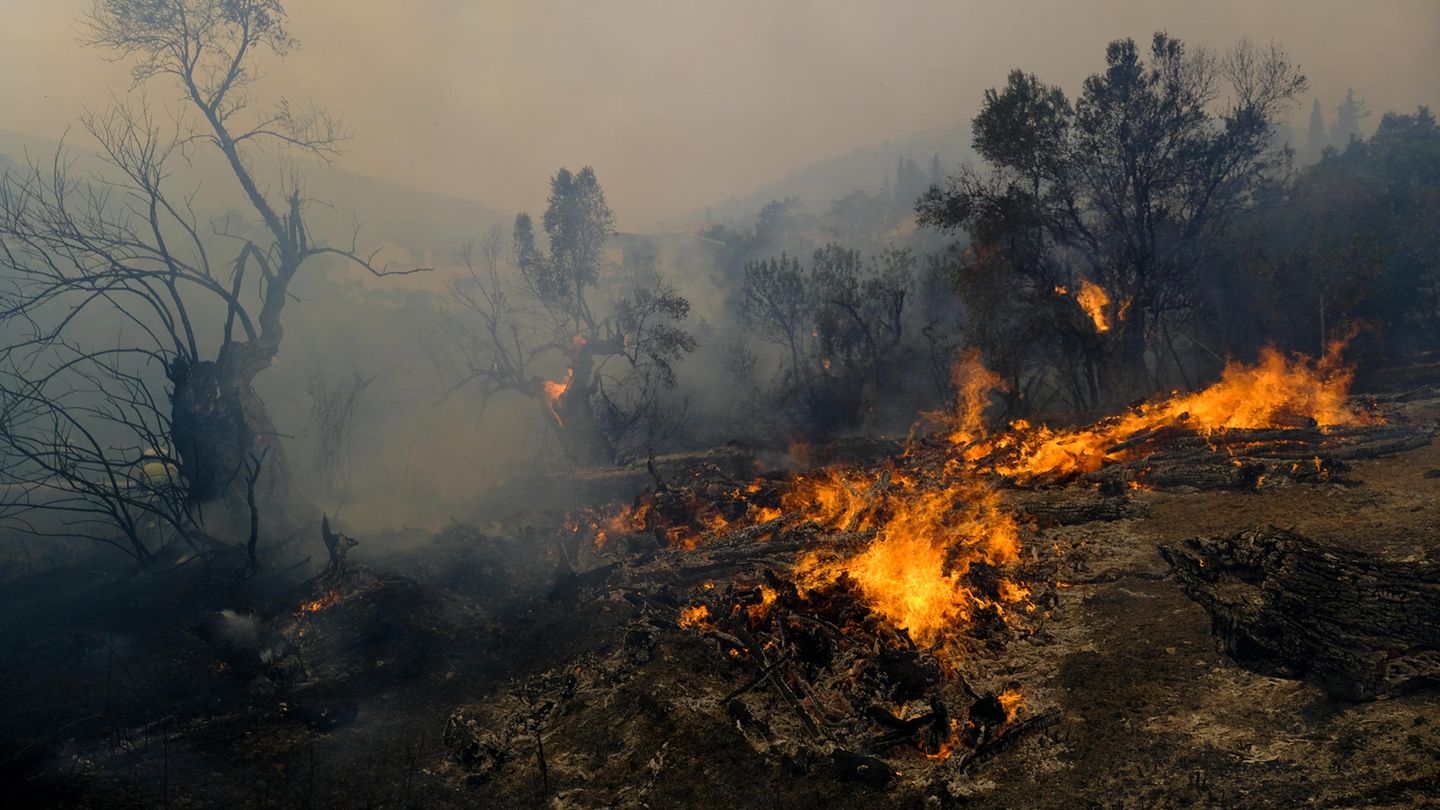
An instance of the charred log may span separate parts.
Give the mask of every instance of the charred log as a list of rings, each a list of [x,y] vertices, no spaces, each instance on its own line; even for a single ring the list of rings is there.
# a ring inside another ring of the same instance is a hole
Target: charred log
[[[1094,522],[1107,522],[1142,516],[1148,514],[1148,507],[1124,495],[1127,486],[1122,488],[1121,493],[1113,496],[1098,496],[1091,492],[1081,491],[1068,491],[1020,492],[1007,493],[1006,504],[1013,504],[1021,512],[1033,518],[1042,527],[1075,525]]]
[[[1291,531],[1264,527],[1229,537],[1187,540],[1182,545],[1159,548],[1183,590],[1210,613],[1213,631],[1225,651],[1240,664],[1267,674],[1315,679],[1333,696],[1362,701],[1440,677],[1440,564],[1433,562],[1396,562],[1349,550],[1325,548]]]

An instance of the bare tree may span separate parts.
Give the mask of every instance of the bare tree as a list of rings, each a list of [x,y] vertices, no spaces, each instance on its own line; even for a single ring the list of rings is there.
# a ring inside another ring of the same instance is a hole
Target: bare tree
[[[83,23],[83,41],[129,63],[137,89],[159,80],[181,93],[181,108],[163,128],[147,102],[120,102],[82,118],[82,126],[99,142],[106,168],[95,177],[79,178],[61,151],[50,162],[7,173],[0,187],[0,267],[8,277],[0,299],[0,317],[10,341],[0,352],[15,375],[11,395],[24,392],[47,350],[81,352],[92,370],[70,386],[84,391],[86,380],[119,374],[111,360],[127,355],[78,348],[102,325],[123,325],[120,350],[143,354],[164,369],[164,380],[134,373],[147,401],[166,404],[164,420],[148,426],[163,454],[175,460],[185,501],[191,506],[223,499],[238,508],[246,503],[247,470],[264,457],[263,501],[279,507],[291,503],[290,473],[267,409],[252,387],[253,379],[275,359],[283,338],[282,316],[296,275],[319,256],[338,256],[377,274],[393,272],[349,246],[326,245],[313,237],[305,218],[307,203],[294,177],[276,194],[258,181],[254,161],[267,147],[294,150],[326,161],[335,157],[347,133],[339,120],[319,108],[299,109],[284,101],[257,115],[252,109],[256,58],[266,51],[282,57],[297,44],[285,28],[285,13],[278,0],[95,0]],[[194,209],[195,189],[178,189],[172,173],[178,160],[190,161],[197,149],[223,158],[246,216],[207,221]],[[79,426],[94,418],[94,401],[79,406],[69,393],[45,399],[56,418]],[[42,435],[8,433],[11,451],[43,439]],[[55,375],[75,373],[78,365],[61,363]],[[155,393],[168,381],[169,395]]]
[[[310,416],[315,442],[312,461],[313,471],[319,482],[343,501],[348,494],[350,453],[355,420],[367,390],[375,378],[355,372],[333,381],[325,370],[324,361],[317,358],[306,373],[305,389],[310,401]]]
[[[44,537],[88,538],[115,547],[144,564],[151,564],[162,547],[181,540],[196,550],[207,550],[214,541],[199,528],[176,459],[168,453],[169,412],[144,376],[144,366],[163,361],[153,353],[136,349],[114,349],[87,353],[62,344],[31,353],[8,352],[0,369],[0,526]]]

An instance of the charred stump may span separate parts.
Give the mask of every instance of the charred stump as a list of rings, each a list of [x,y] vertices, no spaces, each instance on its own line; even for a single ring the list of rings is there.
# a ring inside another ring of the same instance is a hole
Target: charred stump
[[[1226,653],[1244,666],[1267,674],[1315,679],[1334,697],[1365,701],[1416,683],[1440,679],[1440,564],[1431,561],[1397,562],[1350,550],[1325,548],[1294,532],[1273,528],[1262,528],[1227,537],[1188,540],[1176,547],[1161,545],[1160,550],[1183,590],[1210,613],[1213,631]]]

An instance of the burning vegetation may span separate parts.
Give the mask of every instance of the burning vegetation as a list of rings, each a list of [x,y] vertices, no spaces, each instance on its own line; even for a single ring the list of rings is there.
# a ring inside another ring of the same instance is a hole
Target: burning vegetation
[[[1112,313],[1110,297],[1103,288],[1087,279],[1082,279],[1080,289],[1075,295],[1076,302],[1091,320],[1097,333],[1104,333],[1111,330],[1111,317],[1123,318],[1123,315]]]
[[[332,161],[350,135],[337,116],[258,89],[297,46],[280,0],[93,0],[81,36],[185,108],[158,118],[138,91],[81,120],[100,152],[0,162],[0,646],[10,711],[0,723],[0,779],[14,806],[501,807],[840,806],[1396,806],[1430,800],[1439,789],[1440,499],[1426,488],[1440,481],[1439,127],[1428,108],[1384,116],[1365,138],[1363,103],[1348,96],[1329,135],[1317,100],[1304,166],[1283,142],[1289,108],[1311,90],[1297,63],[1273,40],[1210,51],[1168,36],[1110,42],[1095,73],[1060,86],[1015,69],[924,170],[904,153],[881,189],[854,189],[818,210],[788,188],[875,173],[863,148],[765,187],[783,198],[733,201],[678,231],[623,234],[594,167],[554,170],[541,213],[512,215],[438,196],[410,212],[405,191],[320,167],[307,185],[294,157]],[[381,214],[372,238],[307,193],[338,188]],[[286,359],[312,345],[305,371]]]
[[[1259,489],[1273,468],[1278,480],[1328,482],[1344,461],[1426,444],[1430,432],[1388,428],[1377,410],[1356,404],[1348,394],[1352,375],[1335,343],[1321,359],[1263,351],[1257,363],[1229,363],[1217,382],[1200,391],[1142,403],[1091,425],[1053,428],[1014,422],[998,432],[987,431],[985,413],[1001,382],[971,353],[956,371],[957,407],[917,434],[896,455],[863,463],[740,479],[703,467],[682,478],[663,480],[629,507],[567,524],[603,559],[631,559],[604,576],[644,616],[703,638],[729,666],[752,674],[720,701],[757,752],[827,757],[843,777],[880,784],[937,776],[926,769],[957,758],[950,779],[1058,721],[1062,715],[1012,682],[981,690],[1006,645],[1042,634],[1058,603],[1059,581],[1045,526],[1125,516],[1130,493],[1169,483],[1150,474],[1178,446],[1185,447],[1187,468],[1198,471],[1188,486]],[[1067,513],[1058,494],[1037,503],[1024,494],[1069,483],[1096,494]],[[772,689],[781,706],[767,709],[746,696]],[[646,537],[665,550],[650,560],[630,556],[646,546]],[[1249,469],[1247,477],[1207,472]],[[794,723],[798,740],[779,729]]]

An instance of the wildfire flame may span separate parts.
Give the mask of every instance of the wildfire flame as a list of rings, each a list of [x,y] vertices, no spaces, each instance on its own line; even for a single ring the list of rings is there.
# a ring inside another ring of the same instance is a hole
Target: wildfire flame
[[[953,367],[951,376],[952,382],[957,392],[956,412],[952,424],[951,443],[968,446],[985,435],[984,411],[989,404],[992,392],[1001,387],[1001,378],[984,366],[978,349],[970,348],[963,352],[960,362]]]
[[[955,652],[959,635],[981,612],[1034,611],[1030,589],[1015,574],[1023,530],[1015,515],[1003,508],[994,473],[1026,481],[1042,475],[1088,472],[1143,451],[1133,439],[1172,428],[1207,436],[1223,430],[1339,426],[1379,421],[1347,402],[1352,373],[1340,360],[1344,341],[1336,341],[1317,359],[1266,349],[1255,364],[1229,363],[1216,383],[1200,391],[1145,404],[1087,427],[1056,429],[1016,421],[998,434],[986,431],[984,412],[1001,379],[984,367],[977,352],[967,352],[955,371],[956,408],[949,420],[946,449],[940,456],[914,452],[915,446],[883,468],[839,468],[797,475],[780,496],[780,509],[747,505],[729,520],[709,505],[696,502],[686,525],[652,525],[653,513],[646,502],[621,514],[603,530],[662,528],[671,547],[694,548],[705,536],[782,517],[794,522],[807,521],[839,534],[864,534],[865,545],[857,552],[843,551],[844,543],[807,553],[796,562],[792,579],[801,592],[848,586],[873,614],[897,629],[903,628],[919,644]],[[681,625],[702,628],[709,618],[708,608],[698,605],[682,611]],[[996,569],[984,586],[967,575],[981,562]],[[1012,719],[1021,704],[1018,692],[1000,696]],[[775,595],[767,588],[751,615],[763,615]],[[730,493],[743,503],[741,487]],[[743,493],[755,493],[759,484],[751,484]]]
[[[685,608],[681,612],[678,622],[679,626],[686,628],[701,628],[708,626],[709,610],[707,606],[701,604]]]
[[[847,500],[833,491],[850,491],[844,482],[814,487],[821,496],[814,517],[838,519],[876,527],[875,539],[859,554],[843,558],[821,551],[800,559],[796,567],[797,585],[806,588],[824,587],[846,577],[854,583],[865,605],[896,627],[907,629],[914,640],[927,646],[941,643],[966,625],[977,609],[991,603],[964,582],[964,575],[976,559],[999,565],[1014,563],[1019,553],[1019,527],[1013,515],[1000,508],[997,493],[962,477],[935,488],[923,488],[906,479],[884,496],[836,510],[826,505]]]
[[[563,421],[559,412],[559,400],[570,388],[573,383],[574,375],[574,370],[571,368],[566,370],[564,378],[560,381],[542,381],[542,394],[553,418],[563,429]]]
[[[1019,710],[1024,705],[1024,699],[1022,694],[1017,690],[1012,689],[1005,691],[998,695],[998,699],[1006,714],[1006,723],[1013,722]]]
[[[1032,428],[1022,424],[997,437],[977,443],[966,452],[970,458],[1000,456],[992,468],[1000,474],[1026,480],[1049,474],[1085,473],[1099,469],[1105,462],[1125,458],[1125,449],[1118,447],[1125,439],[1169,428],[1183,429],[1205,435],[1232,429],[1294,428],[1312,423],[1321,430],[1331,427],[1375,423],[1380,419],[1352,406],[1347,400],[1354,371],[1344,365],[1340,355],[1345,341],[1333,341],[1322,358],[1289,357],[1272,348],[1265,348],[1254,365],[1232,362],[1225,367],[1219,381],[1202,390],[1143,405],[1123,415],[1081,428],[1054,430],[1044,426]],[[957,425],[968,424],[970,418],[963,413],[956,416]]]
[[[1091,319],[1098,333],[1108,332],[1111,328],[1110,318],[1106,311],[1111,303],[1110,297],[1104,288],[1087,279],[1081,279],[1080,291],[1075,295],[1075,300]]]

